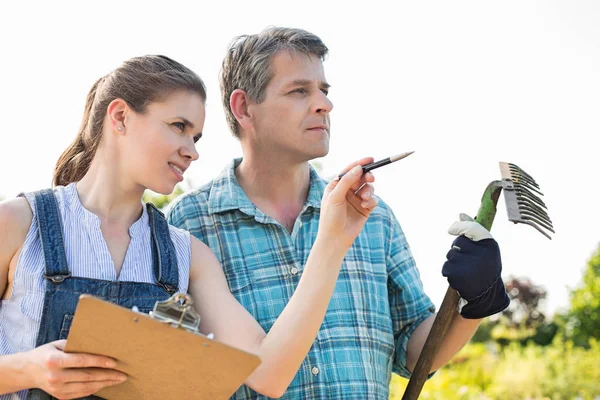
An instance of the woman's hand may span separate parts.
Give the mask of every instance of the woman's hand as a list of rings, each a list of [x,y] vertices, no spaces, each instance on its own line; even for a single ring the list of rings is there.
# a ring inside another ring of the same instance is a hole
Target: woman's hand
[[[31,387],[40,389],[59,399],[70,399],[88,396],[105,387],[115,385],[123,382],[127,379],[127,375],[114,369],[117,365],[115,360],[111,358],[97,355],[78,353],[64,353],[66,340],[59,340],[38,347],[26,353],[27,357],[26,369],[31,381]]]
[[[347,166],[342,172],[348,172],[340,179],[335,179],[330,182],[325,189],[321,204],[321,211],[318,236],[322,239],[331,241],[341,245],[346,249],[350,247],[356,237],[362,229],[372,210],[376,207],[378,200],[373,196],[374,190],[372,183],[376,178],[369,172],[363,175],[361,166],[373,162],[373,158],[364,158]]]

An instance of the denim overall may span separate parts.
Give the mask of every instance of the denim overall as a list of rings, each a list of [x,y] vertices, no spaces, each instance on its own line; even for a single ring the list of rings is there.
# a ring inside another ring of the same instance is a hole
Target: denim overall
[[[35,206],[38,219],[38,229],[44,254],[46,287],[42,316],[35,347],[57,340],[67,338],[80,294],[88,294],[127,308],[138,307],[141,312],[147,313],[153,309],[155,302],[167,299],[178,290],[178,269],[175,248],[170,238],[168,225],[164,216],[154,205],[148,203],[147,208],[151,230],[153,272],[156,284],[132,282],[109,281],[75,277],[71,276],[66,260],[60,216],[54,194],[49,188],[35,193]],[[27,399],[55,399],[48,394],[39,389],[29,389]],[[87,399],[99,399],[95,395]]]

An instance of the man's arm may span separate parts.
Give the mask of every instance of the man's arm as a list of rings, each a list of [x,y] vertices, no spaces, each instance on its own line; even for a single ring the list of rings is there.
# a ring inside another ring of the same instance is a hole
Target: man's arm
[[[434,371],[446,364],[471,338],[484,318],[504,310],[510,303],[501,275],[502,267],[499,246],[490,233],[481,225],[465,214],[461,214],[460,220],[451,225],[448,233],[458,236],[453,243],[442,269],[442,275],[447,277],[451,288],[457,291],[461,296],[464,304],[460,311],[456,311],[443,343],[434,359],[431,370]],[[419,325],[409,340],[407,359],[407,367],[411,372],[414,368],[433,324],[435,317],[430,317]]]
[[[466,319],[456,312],[451,325],[444,339],[444,345],[440,347],[432,365],[430,372],[436,371],[450,361],[455,354],[469,341],[477,329],[483,319]],[[419,324],[409,339],[408,344],[406,367],[412,374],[434,321],[436,315],[432,315]]]
[[[409,364],[408,355],[411,354],[408,347],[414,347],[414,344],[409,344],[410,340],[414,335],[416,339],[421,334],[413,335],[417,329],[427,327],[427,321],[434,316],[435,309],[434,305],[424,291],[420,276],[408,244],[401,228],[392,211],[384,202],[380,201],[380,205],[384,210],[382,225],[384,230],[386,259],[388,274],[388,294],[392,326],[394,334],[395,346],[395,354],[393,362],[393,371],[406,378],[410,377],[412,369],[406,368]]]

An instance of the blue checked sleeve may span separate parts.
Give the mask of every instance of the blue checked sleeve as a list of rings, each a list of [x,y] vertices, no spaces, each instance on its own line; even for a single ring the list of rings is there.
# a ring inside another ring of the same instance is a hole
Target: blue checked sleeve
[[[420,275],[411,252],[405,236],[399,224],[392,211],[388,207],[388,214],[389,220],[386,226],[389,230],[387,237],[388,243],[387,250],[388,284],[389,301],[395,341],[395,353],[393,371],[406,378],[410,377],[411,373],[406,367],[408,342],[413,332],[421,323],[435,312],[435,306],[424,292],[423,285],[420,279]]]
[[[205,235],[203,223],[203,217],[204,211],[202,206],[206,203],[205,202],[203,194],[198,192],[191,192],[182,195],[170,204],[165,211],[168,223],[176,227],[186,230],[202,241]]]

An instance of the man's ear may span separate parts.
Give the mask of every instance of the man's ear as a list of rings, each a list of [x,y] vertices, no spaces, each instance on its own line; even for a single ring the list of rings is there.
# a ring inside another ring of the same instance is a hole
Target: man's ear
[[[124,134],[126,129],[125,120],[130,107],[127,104],[123,99],[117,98],[110,103],[107,109],[107,113],[109,120],[110,125],[112,130],[118,134]]]
[[[249,109],[249,104],[250,100],[247,92],[241,89],[237,89],[232,92],[230,99],[230,106],[231,110],[237,121],[240,125],[242,129],[247,130],[251,128],[253,124],[252,115]]]

